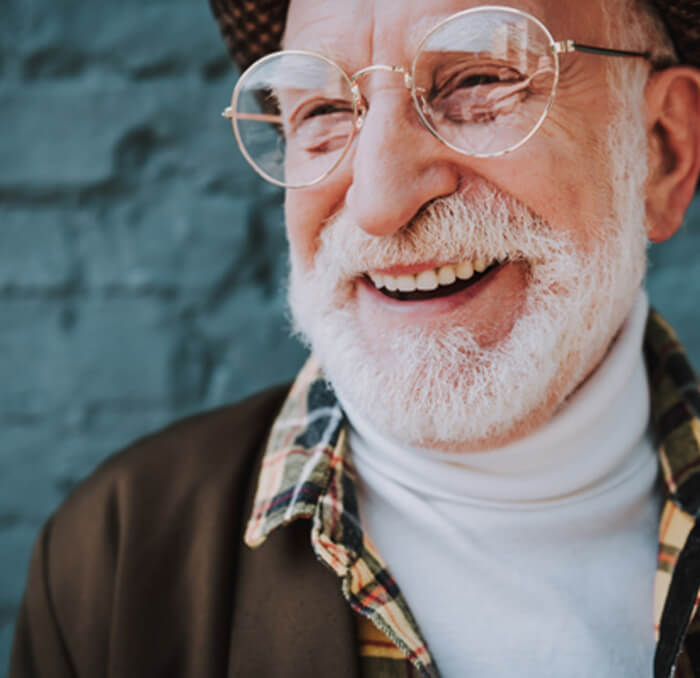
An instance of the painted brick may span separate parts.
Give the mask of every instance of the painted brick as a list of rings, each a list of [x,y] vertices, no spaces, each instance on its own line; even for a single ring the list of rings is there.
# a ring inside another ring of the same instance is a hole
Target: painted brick
[[[203,313],[199,320],[200,325],[208,335],[217,349],[215,365],[211,377],[207,403],[213,405],[218,402],[236,400],[270,385],[289,381],[306,358],[306,352],[296,340],[291,338],[286,316],[286,304],[282,286],[269,295],[264,290],[251,286],[239,292],[210,313]]]
[[[45,0],[11,1],[14,11],[10,13],[21,38],[18,46],[27,57],[25,76],[43,78],[79,74],[91,68],[126,69],[132,77],[153,78],[179,74],[184,68],[200,66],[220,55],[221,47],[216,27],[210,16],[206,2],[152,0],[147,4],[129,0],[107,7],[102,3],[86,3],[79,0],[55,0],[48,12]],[[73,63],[72,67],[56,70],[56,62]]]
[[[85,86],[76,89],[72,83],[63,83],[35,86],[12,92],[0,92],[0,106],[4,118],[14,122],[14,133],[0,135],[0,185],[28,189],[44,187],[61,188],[96,184],[112,178],[115,153],[120,142],[129,145],[129,131],[140,126],[143,120],[152,117],[157,107],[152,97],[138,97],[130,88],[120,85],[110,88]]]
[[[139,187],[146,179],[174,173],[190,174],[195,170],[210,172],[237,172],[244,166],[225,121],[219,115],[230,95],[228,86],[202,86],[196,79],[186,78],[179,82],[127,82],[86,78],[78,84],[68,80],[58,80],[0,92],[0,107],[4,119],[12,124],[13,133],[0,135],[0,187],[13,187],[19,192],[34,189],[59,189],[89,187],[112,181],[113,197],[119,197],[119,189]]]
[[[9,653],[16,610],[19,603],[26,578],[26,571],[29,561],[29,555],[39,526],[21,525],[14,528],[0,532],[0,537],[2,541],[2,577],[0,577],[0,675],[5,675],[5,671],[9,664]]]
[[[53,209],[26,208],[22,209],[4,208],[0,205],[0,244],[5,255],[0,257],[0,291],[9,289],[42,291],[49,292],[64,289],[70,285],[74,274],[64,221],[68,215],[64,212]]]
[[[0,383],[4,384],[0,396],[0,415],[37,416],[65,409],[69,403],[97,401],[116,397],[158,403],[167,400],[168,376],[168,357],[171,335],[178,319],[168,316],[168,305],[158,298],[147,297],[103,299],[89,298],[76,302],[71,300],[9,299],[2,302],[3,314],[7,326],[0,334]]]
[[[86,227],[76,234],[79,255],[85,266],[85,281],[88,286],[102,288],[123,288],[136,291],[151,288],[179,294],[188,291],[200,299],[229,273],[233,276],[248,252],[249,205],[247,201],[220,196],[201,197],[194,195],[180,182],[169,188],[115,206],[104,218],[99,228]]]
[[[696,368],[700,367],[700,323],[698,319],[697,299],[700,294],[700,261],[697,256],[700,251],[700,195],[696,197],[687,213],[683,227],[673,238],[664,243],[653,245],[650,251],[650,263],[647,284],[651,304],[659,310],[673,327],[686,349],[692,362]]]

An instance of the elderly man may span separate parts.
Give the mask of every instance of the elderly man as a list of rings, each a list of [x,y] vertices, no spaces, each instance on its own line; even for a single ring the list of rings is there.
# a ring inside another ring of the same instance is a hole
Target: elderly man
[[[642,287],[647,240],[664,241],[679,228],[700,174],[700,4],[695,0],[514,1],[503,7],[462,0],[383,2],[211,0],[215,15],[242,73],[227,111],[243,154],[260,176],[286,188],[285,210],[291,262],[290,302],[295,324],[314,354],[290,390],[277,389],[233,407],[182,422],[112,458],[78,489],[48,522],[35,549],[13,651],[11,676],[528,676],[635,677],[700,676],[697,604],[700,581],[699,401],[695,379],[671,330],[648,306]]]

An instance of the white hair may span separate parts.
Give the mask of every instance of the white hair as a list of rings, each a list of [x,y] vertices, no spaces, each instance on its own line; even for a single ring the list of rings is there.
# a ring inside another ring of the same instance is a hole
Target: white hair
[[[653,62],[663,64],[678,63],[678,57],[674,46],[663,20],[656,9],[649,0],[602,0],[602,7],[605,20],[605,32],[609,47],[634,51],[649,51]],[[616,70],[620,70],[620,60],[612,58],[611,63],[617,66]]]

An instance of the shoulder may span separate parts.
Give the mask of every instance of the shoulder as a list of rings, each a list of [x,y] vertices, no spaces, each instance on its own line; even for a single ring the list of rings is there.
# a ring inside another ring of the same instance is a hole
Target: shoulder
[[[137,529],[144,524],[153,525],[153,521],[171,521],[183,510],[191,511],[200,503],[210,504],[229,501],[246,490],[263,450],[269,430],[284,400],[288,387],[281,386],[257,394],[241,402],[180,420],[161,430],[136,441],[123,450],[111,456],[75,488],[52,518],[54,535],[65,529],[103,542],[107,534],[101,521],[107,521],[122,534],[125,528]]]
[[[225,476],[239,477],[249,471],[264,447],[269,430],[280,408],[288,390],[288,386],[281,386],[254,395],[241,402],[179,420],[160,430],[135,441],[126,448],[109,457],[78,485],[57,512],[54,522],[63,520],[76,513],[83,515],[85,510],[95,503],[117,500],[121,504],[152,501],[157,495],[161,511],[163,502],[181,500],[184,495],[191,495],[203,490],[209,493],[221,487],[221,479]]]
[[[159,431],[143,437],[105,460],[97,469],[78,485],[57,512],[53,523],[62,521],[77,513],[76,519],[97,502],[102,504],[116,501],[121,508],[133,503],[151,502],[157,497],[158,507],[151,506],[150,510],[164,511],[164,504],[203,492],[210,494],[221,487],[222,477],[239,477],[250,471],[263,449],[268,433],[288,390],[288,386],[280,386],[257,394],[241,402],[180,420]]]
[[[73,491],[52,517],[43,534],[45,578],[56,608],[56,622],[77,641],[76,654],[86,651],[84,639],[92,638],[91,654],[98,648],[101,629],[106,648],[117,629],[129,629],[135,617],[150,618],[153,625],[166,628],[177,615],[174,596],[188,596],[214,585],[225,591],[235,563],[257,480],[258,469],[270,427],[282,404],[288,387],[278,387],[231,406],[185,419],[142,439],[107,460]],[[186,622],[176,622],[181,633],[191,632]]]
[[[32,554],[25,595],[16,626],[13,675],[73,675],[58,667],[79,667],[79,675],[107,675],[110,661],[134,668],[123,675],[176,675],[160,665],[170,660],[190,651],[181,641],[211,627],[206,635],[208,650],[196,661],[203,662],[221,655],[223,623],[213,624],[212,618],[229,618],[230,593],[244,526],[268,432],[284,400],[288,387],[277,387],[232,406],[185,419],[140,440],[108,459],[77,487],[44,526]],[[159,628],[157,652],[151,646],[154,638],[144,630]],[[191,675],[211,675],[205,665]]]

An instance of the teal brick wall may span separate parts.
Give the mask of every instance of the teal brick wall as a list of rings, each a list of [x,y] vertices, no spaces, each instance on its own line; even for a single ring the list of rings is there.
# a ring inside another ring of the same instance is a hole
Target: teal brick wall
[[[241,159],[228,126],[218,115],[230,98],[235,77],[204,0],[121,0],[5,0],[0,11],[0,675],[7,665],[14,618],[24,584],[28,555],[40,525],[75,483],[106,456],[134,438],[185,414],[235,400],[267,385],[291,378],[306,354],[288,335],[284,304],[285,249],[280,192],[259,181]],[[696,301],[700,287],[700,203],[696,202],[683,231],[673,241],[652,251],[649,287],[652,300],[678,329],[697,365],[700,361],[700,327],[696,322]]]
[[[259,181],[240,157],[229,124],[219,116],[229,101],[236,76],[204,0],[121,0],[5,0],[0,11],[0,677],[5,672],[17,604],[22,594],[28,557],[39,526],[71,487],[110,453],[143,434],[185,414],[235,400],[268,385],[290,379],[306,355],[289,335],[284,307],[286,266],[280,192]]]

